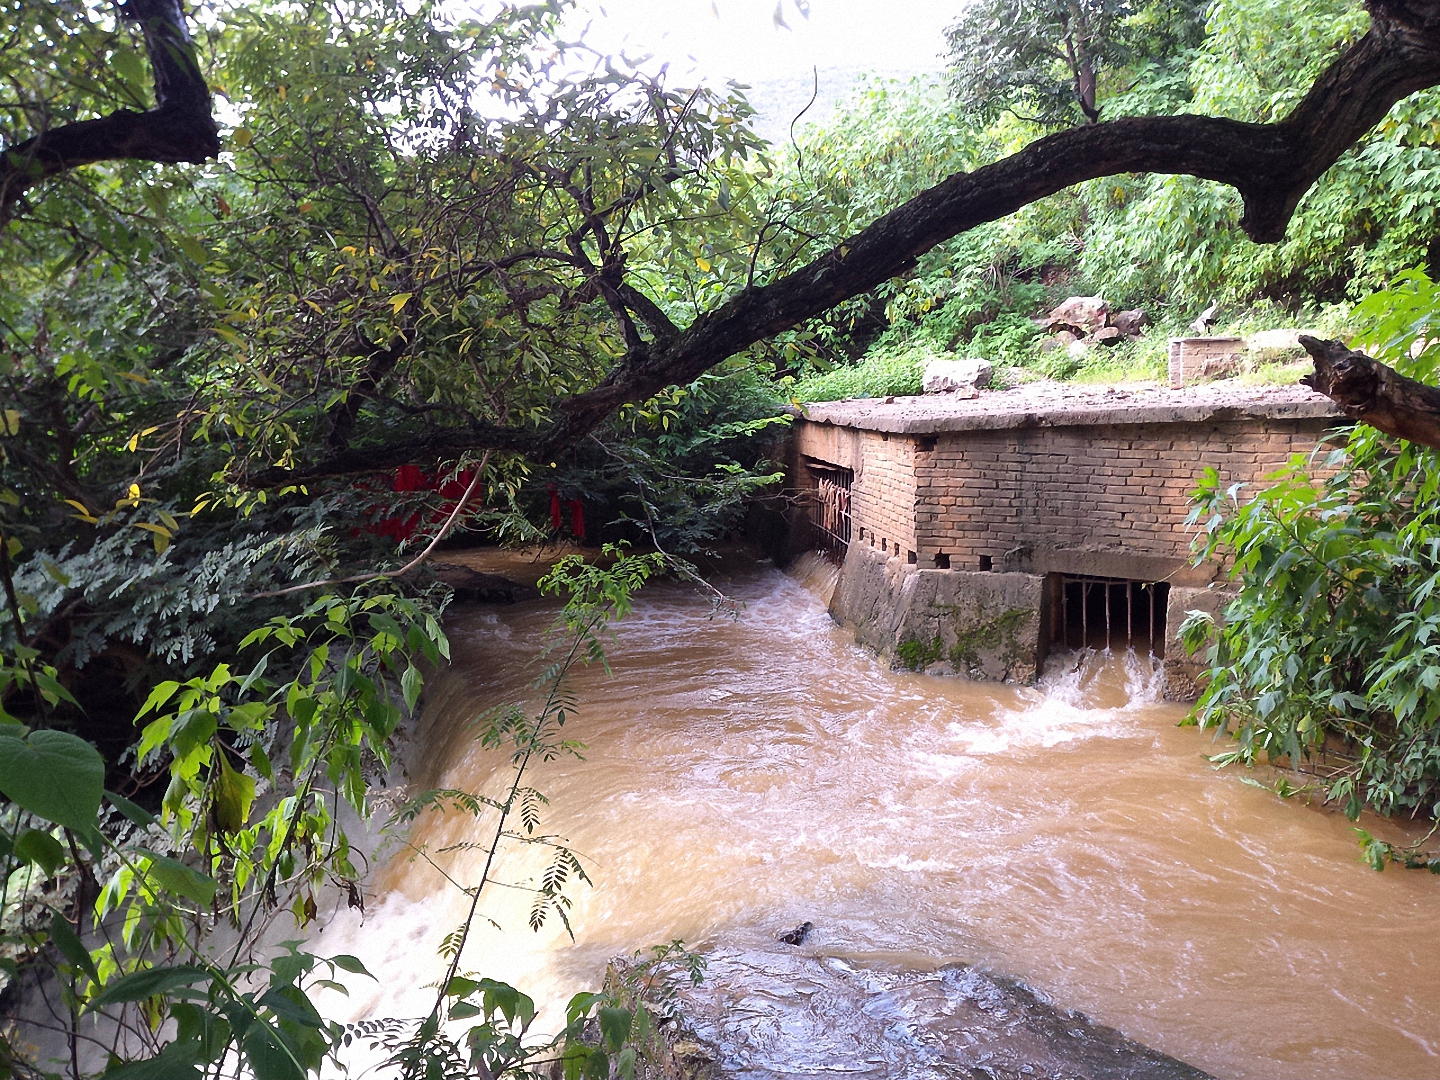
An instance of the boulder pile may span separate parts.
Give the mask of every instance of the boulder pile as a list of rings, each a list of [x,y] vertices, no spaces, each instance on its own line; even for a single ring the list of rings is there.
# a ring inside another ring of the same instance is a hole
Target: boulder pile
[[[1063,348],[1072,351],[1092,346],[1113,346],[1124,340],[1138,337],[1149,323],[1146,313],[1140,309],[1112,312],[1107,301],[1101,296],[1077,296],[1068,298],[1049,312],[1045,317],[1035,320],[1037,326],[1050,335],[1041,342],[1041,348],[1046,351]]]

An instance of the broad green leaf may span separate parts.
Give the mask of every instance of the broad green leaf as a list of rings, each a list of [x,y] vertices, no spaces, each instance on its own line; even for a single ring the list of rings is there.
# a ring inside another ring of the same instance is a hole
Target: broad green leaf
[[[90,953],[65,917],[56,911],[52,916],[50,932],[52,941],[64,957],[73,965],[85,973],[93,981],[98,982],[99,978]]]
[[[196,1040],[177,1040],[168,1044],[155,1057],[117,1064],[107,1069],[101,1080],[196,1080],[200,1075],[199,1064],[203,1057],[203,1046]]]
[[[328,959],[337,967],[351,973],[364,975],[373,979],[375,978],[358,958],[348,954],[338,954]]]
[[[105,765],[98,751],[89,743],[69,733],[56,730],[32,731],[24,740],[0,730],[0,791],[21,807],[49,821],[75,829],[82,829],[94,824],[103,792]]]
[[[213,810],[217,827],[223,832],[231,834],[241,831],[247,825],[257,785],[253,779],[232,769],[223,750],[218,754],[219,770],[212,783]]]
[[[409,664],[401,677],[401,686],[407,710],[413,712],[422,690],[423,679],[418,669],[414,664]]]
[[[87,1010],[95,1010],[109,1005],[143,1000],[152,996],[195,984],[209,981],[214,977],[211,972],[199,967],[182,965],[173,967],[158,967],[135,972],[110,981],[101,992],[86,1005]]]
[[[111,803],[124,817],[133,823],[144,827],[158,824],[156,818],[147,811],[130,800],[107,790],[104,794],[105,799]]]
[[[211,905],[218,888],[217,882],[212,878],[172,858],[150,853],[150,864],[146,872],[147,876],[169,891],[185,897],[207,907]]]
[[[242,1042],[243,1051],[257,1080],[304,1080],[305,1074],[298,1064],[293,1049],[287,1045],[282,1035],[264,1021],[254,1023],[246,1033]]]
[[[632,1024],[632,1015],[629,1010],[613,1007],[602,1007],[598,1014],[599,1027],[607,1045],[614,1051],[618,1051],[629,1038]]]
[[[16,856],[24,861],[34,863],[43,869],[47,877],[52,877],[65,859],[65,852],[61,843],[46,831],[39,829],[29,829],[16,840],[13,850]]]
[[[259,1000],[258,1004],[269,1007],[279,1018],[291,1021],[305,1027],[318,1028],[323,1027],[324,1022],[303,991],[291,985],[270,988]]]

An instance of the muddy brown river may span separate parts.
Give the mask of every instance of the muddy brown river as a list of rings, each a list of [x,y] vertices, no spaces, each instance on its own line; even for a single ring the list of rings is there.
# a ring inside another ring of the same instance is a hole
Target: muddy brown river
[[[574,942],[554,918],[537,934],[525,926],[531,897],[520,888],[544,867],[535,849],[508,848],[461,967],[515,983],[548,1007],[540,1023],[553,1023],[569,993],[597,986],[609,958],[674,938],[719,957],[775,947],[775,933],[811,920],[804,956],[893,979],[958,963],[1021,982],[1046,999],[1217,1076],[1237,1080],[1417,1080],[1440,1077],[1440,878],[1364,867],[1344,816],[1280,799],[1208,764],[1210,734],[1179,726],[1186,709],[1159,701],[1149,658],[1066,655],[1051,663],[1039,687],[1013,687],[889,671],[827,618],[824,570],[810,563],[798,578],[765,566],[731,567],[721,584],[744,605],[736,618],[719,617],[694,589],[668,584],[648,587],[610,649],[613,676],[591,668],[574,682],[580,710],[565,730],[586,744],[583,761],[567,757],[534,769],[533,782],[552,801],[543,824],[581,853],[595,885],[572,890]],[[462,917],[467,900],[441,873],[465,884],[477,878],[482,852],[444,849],[489,835],[470,818],[450,813],[427,818],[402,847],[377,874],[367,916],[338,912],[317,947],[358,953],[380,979],[329,1008],[360,1016],[422,1016],[445,967],[436,950]],[[414,785],[496,792],[508,771],[506,755],[478,748],[468,721],[500,702],[524,699],[553,606],[536,602],[454,610],[448,626],[456,663],[430,687],[411,759]],[[819,1073],[827,1056],[801,1000],[795,1024]],[[888,1075],[907,1076],[903,1045]]]

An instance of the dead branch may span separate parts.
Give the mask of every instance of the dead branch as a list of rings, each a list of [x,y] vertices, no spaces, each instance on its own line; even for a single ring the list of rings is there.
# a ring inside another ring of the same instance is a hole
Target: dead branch
[[[1349,350],[1342,342],[1301,336],[1299,342],[1313,358],[1314,371],[1300,381],[1335,401],[1350,419],[1366,423],[1385,433],[1431,447],[1440,448],[1440,389],[1403,376],[1390,367],[1358,351]]]

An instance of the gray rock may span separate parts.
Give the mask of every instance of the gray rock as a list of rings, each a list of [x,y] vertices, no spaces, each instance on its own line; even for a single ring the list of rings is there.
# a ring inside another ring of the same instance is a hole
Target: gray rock
[[[1118,328],[1111,326],[1102,328],[1096,332],[1090,340],[1096,345],[1107,346],[1113,346],[1119,344],[1123,340],[1124,336]]]
[[[1138,336],[1149,324],[1149,320],[1145,311],[1141,309],[1133,309],[1115,313],[1110,320],[1110,325],[1126,336]]]
[[[924,370],[922,386],[925,393],[941,393],[971,390],[988,385],[993,371],[992,364],[988,360],[967,358],[954,360],[933,360],[927,363]]]
[[[1071,329],[1083,335],[1093,334],[1107,325],[1109,313],[1109,303],[1099,296],[1078,296],[1068,298],[1050,312],[1047,321],[1053,329]]]
[[[431,568],[437,578],[453,589],[455,600],[463,602],[501,604],[506,605],[538,598],[539,590],[531,586],[512,581],[499,575],[480,572],[464,565],[441,563],[434,563]]]

